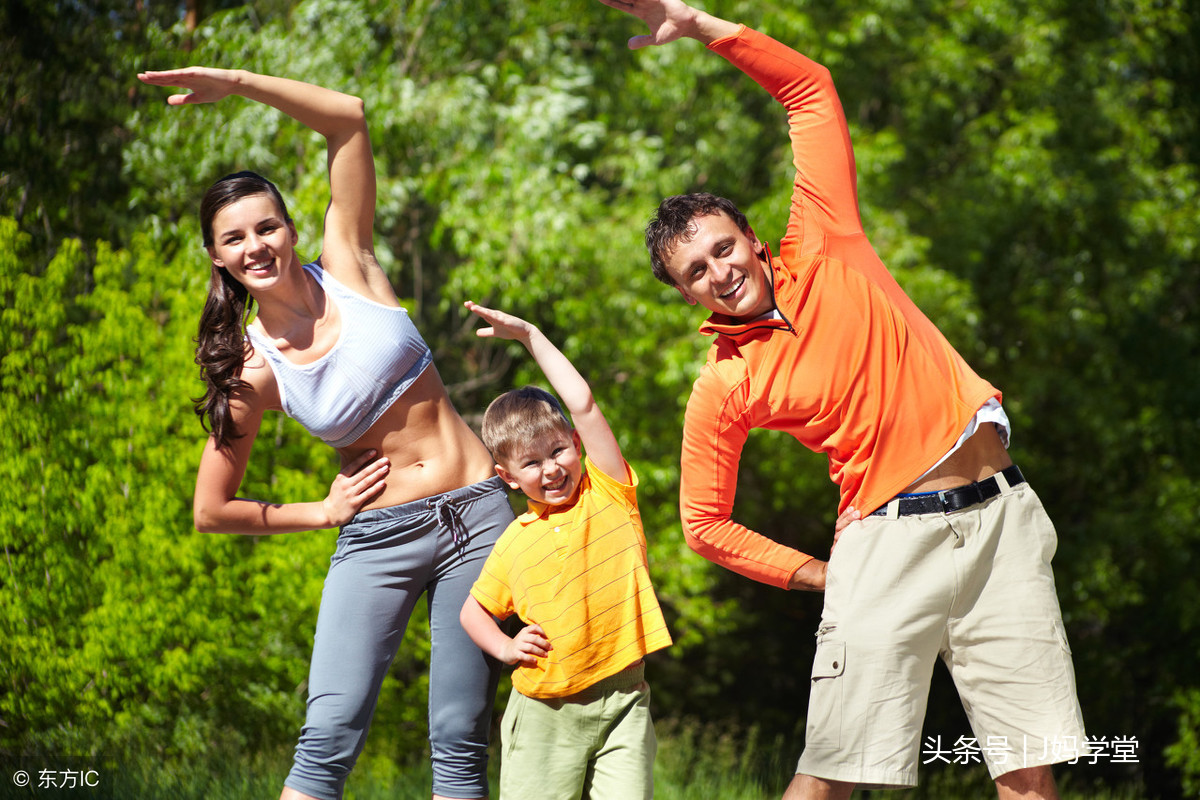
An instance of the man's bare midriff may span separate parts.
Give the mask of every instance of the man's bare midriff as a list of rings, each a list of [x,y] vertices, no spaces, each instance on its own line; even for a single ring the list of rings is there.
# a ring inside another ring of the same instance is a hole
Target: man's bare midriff
[[[494,462],[476,435],[456,411],[435,368],[432,364],[353,446],[339,450],[343,466],[371,448],[390,461],[390,468],[382,494],[366,505],[364,509],[392,506],[446,492],[484,480],[495,475]]]
[[[993,423],[984,423],[959,449],[932,471],[903,490],[904,493],[930,492],[951,489],[984,479],[1009,466],[1013,463]]]

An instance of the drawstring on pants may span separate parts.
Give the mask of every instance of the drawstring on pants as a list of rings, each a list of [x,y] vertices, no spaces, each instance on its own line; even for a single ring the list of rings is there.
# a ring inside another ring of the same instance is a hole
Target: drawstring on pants
[[[465,549],[469,536],[469,532],[458,511],[449,495],[442,495],[435,500],[431,499],[427,501],[429,507],[436,511],[439,524],[442,528],[450,532],[460,556],[465,556]]]

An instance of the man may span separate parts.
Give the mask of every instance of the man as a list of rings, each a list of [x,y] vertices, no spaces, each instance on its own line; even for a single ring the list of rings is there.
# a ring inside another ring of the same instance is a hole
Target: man
[[[630,39],[633,48],[689,37],[700,41],[754,79],[787,108],[796,175],[788,228],[775,258],[731,201],[705,194],[664,199],[645,234],[655,275],[712,313],[700,331],[717,336],[686,408],[682,458],[681,510],[687,542],[703,556],[748,577],[783,588],[826,592],[813,670],[805,749],[785,798],[849,797],[853,788],[915,786],[922,723],[934,659],[940,655],[950,669],[1000,797],[1057,797],[1050,764],[1074,758],[1086,750],[1086,738],[1050,565],[1057,538],[1039,500],[1007,454],[1008,423],[998,391],[975,373],[892,279],[864,234],[858,212],[853,154],[843,113],[827,69],[765,36],[671,0],[601,0],[646,22],[652,32]],[[840,486],[840,526],[855,508],[864,516],[844,529],[828,564],[775,542],[731,520],[741,448],[752,428],[782,429],[829,459],[831,479]]]

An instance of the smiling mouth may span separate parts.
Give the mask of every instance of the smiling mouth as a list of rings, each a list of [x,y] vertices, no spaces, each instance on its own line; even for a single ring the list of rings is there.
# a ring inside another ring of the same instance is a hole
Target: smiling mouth
[[[727,290],[717,295],[722,299],[728,299],[742,287],[746,280],[745,276],[743,276],[738,280]]]
[[[564,475],[561,479],[553,483],[544,485],[545,492],[556,492],[565,489],[569,478],[569,475]]]

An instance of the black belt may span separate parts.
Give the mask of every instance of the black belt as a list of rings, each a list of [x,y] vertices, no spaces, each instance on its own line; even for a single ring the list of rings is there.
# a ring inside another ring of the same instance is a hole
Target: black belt
[[[1000,494],[1002,490],[997,478],[993,475],[980,481],[948,490],[906,497],[898,497],[872,512],[871,516],[887,516],[892,501],[898,503],[898,516],[934,513],[949,513],[961,510],[981,503]],[[1025,479],[1018,467],[1014,464],[1000,471],[1010,487],[1024,483]]]

